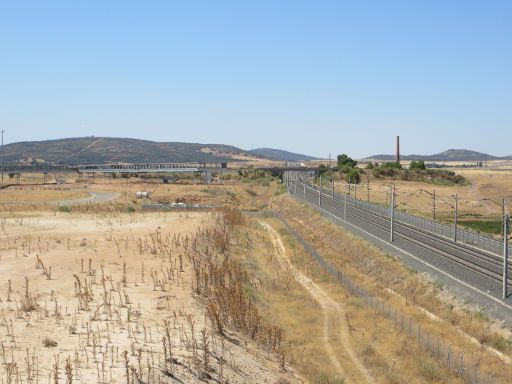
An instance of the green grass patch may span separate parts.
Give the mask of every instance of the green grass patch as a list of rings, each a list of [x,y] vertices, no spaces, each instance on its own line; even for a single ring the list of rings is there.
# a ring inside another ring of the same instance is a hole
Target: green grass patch
[[[473,220],[467,221],[460,222],[460,224],[473,230],[480,232],[492,234],[500,234],[502,230],[502,225],[503,225],[501,220]]]

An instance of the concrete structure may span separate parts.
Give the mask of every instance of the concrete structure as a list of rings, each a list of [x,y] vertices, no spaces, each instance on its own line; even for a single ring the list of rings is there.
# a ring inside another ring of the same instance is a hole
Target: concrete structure
[[[400,141],[399,136],[397,136],[396,141],[396,163],[399,164],[400,164]]]
[[[107,174],[118,173],[163,173],[186,172],[202,172],[207,170],[227,168],[227,163],[214,163],[210,164],[206,163],[190,162],[184,162],[180,163],[126,163],[100,164],[78,165],[76,169],[78,173],[92,174],[99,173]]]

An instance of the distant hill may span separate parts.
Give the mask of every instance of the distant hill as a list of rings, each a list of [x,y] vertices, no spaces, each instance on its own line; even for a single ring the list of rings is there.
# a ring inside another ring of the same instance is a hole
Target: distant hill
[[[497,157],[484,153],[462,149],[448,149],[448,150],[432,155],[401,155],[401,159],[409,161],[415,160],[416,161],[420,160],[429,161],[447,162],[452,161],[483,161],[505,159],[511,159],[511,156],[503,157]],[[375,155],[361,160],[366,161],[391,161],[395,160],[395,155]]]
[[[290,152],[284,150],[269,148],[260,148],[254,149],[249,151],[250,154],[261,156],[270,159],[282,161],[298,161],[313,160],[317,160],[317,158],[307,155]]]
[[[214,162],[233,161],[232,156],[239,155],[250,155],[250,153],[237,147],[220,144],[210,144],[167,142],[158,142],[126,138],[94,137],[81,137],[42,141],[36,141],[12,143],[4,146],[4,164],[19,165],[70,165],[115,162],[183,162],[187,161],[208,162]]]

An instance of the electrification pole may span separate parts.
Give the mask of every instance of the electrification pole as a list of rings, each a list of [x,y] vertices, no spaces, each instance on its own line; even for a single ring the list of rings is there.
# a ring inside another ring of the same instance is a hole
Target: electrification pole
[[[394,215],[395,195],[395,186],[391,184],[390,189],[390,242],[393,242],[394,238]]]
[[[436,193],[434,189],[433,191],[433,219],[435,222],[436,218]]]
[[[345,191],[344,198],[344,220],[346,221],[347,205],[347,191]],[[349,187],[347,184],[346,188]]]
[[[424,192],[432,196],[433,202],[433,206],[432,210],[433,214],[433,219],[435,222],[436,216],[436,193],[434,189],[432,193],[426,190],[422,189],[420,189],[420,192]]]
[[[458,194],[454,194],[456,195],[453,195],[455,199],[455,205],[454,222],[454,241],[457,242],[458,221]]]
[[[509,215],[507,211],[505,199],[503,196],[501,204],[491,199],[487,198],[481,199],[482,200],[489,201],[501,207],[502,209],[502,217],[503,221],[502,226],[503,254],[502,292],[502,299],[505,300],[508,295],[508,242],[509,220],[510,220]]]
[[[3,162],[3,158],[4,136],[5,131],[3,130],[1,130],[1,143],[0,162],[1,177],[1,181],[3,184],[4,175]]]
[[[505,197],[502,197],[502,217],[504,218],[506,213],[505,208]],[[505,228],[503,225],[502,229],[503,233],[502,234],[502,238],[505,238],[507,235],[507,231],[506,233]]]
[[[318,201],[318,205],[321,206],[321,197],[322,181],[322,175],[320,175],[320,183],[319,190]]]
[[[509,218],[507,213],[503,217],[503,234],[504,232],[503,241],[503,288],[502,297],[504,301],[507,298],[508,294],[508,237],[508,222]]]

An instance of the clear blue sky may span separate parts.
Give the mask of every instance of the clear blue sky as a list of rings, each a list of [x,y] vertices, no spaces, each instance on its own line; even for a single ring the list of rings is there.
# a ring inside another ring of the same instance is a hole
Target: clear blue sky
[[[17,1],[0,2],[0,128],[6,130],[5,142],[92,135],[143,138],[153,140],[233,144],[243,148],[274,147],[320,156],[345,152],[357,157],[394,151],[395,135],[400,134],[403,153],[431,154],[449,148],[465,148],[512,156],[512,1],[426,1],[288,1],[280,0],[262,1]]]

